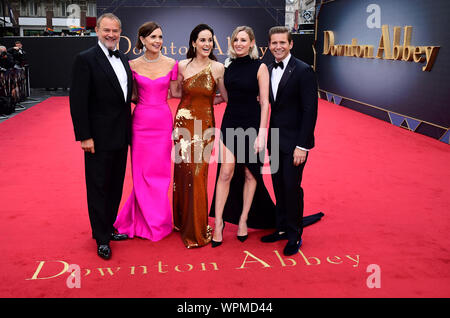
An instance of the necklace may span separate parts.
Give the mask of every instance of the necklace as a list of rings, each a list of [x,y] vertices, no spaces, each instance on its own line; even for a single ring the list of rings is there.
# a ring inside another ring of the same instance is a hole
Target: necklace
[[[160,59],[161,55],[161,54],[160,52],[157,58],[152,60],[148,59],[145,55],[145,54],[144,52],[143,58],[146,62],[150,63],[154,63],[158,61]]]

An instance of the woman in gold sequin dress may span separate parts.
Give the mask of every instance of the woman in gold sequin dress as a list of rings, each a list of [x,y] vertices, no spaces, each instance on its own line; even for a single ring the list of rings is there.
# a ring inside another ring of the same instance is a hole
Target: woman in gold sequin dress
[[[227,95],[223,82],[224,66],[218,62],[213,53],[214,47],[214,32],[208,25],[200,24],[191,32],[186,60],[180,61],[179,66],[178,80],[182,89],[181,100],[175,116],[174,129],[175,156],[173,192],[173,209],[175,230],[180,231],[182,240],[187,248],[200,247],[210,243],[212,236],[210,227],[208,223],[208,200],[207,193],[208,165],[214,141],[214,130],[215,124],[213,106],[217,89],[226,101]]]

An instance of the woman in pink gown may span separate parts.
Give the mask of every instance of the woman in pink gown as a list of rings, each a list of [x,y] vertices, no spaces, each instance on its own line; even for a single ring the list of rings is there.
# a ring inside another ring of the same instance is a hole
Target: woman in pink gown
[[[139,28],[136,48],[144,50],[144,55],[130,62],[134,80],[134,94],[138,99],[132,118],[131,163],[133,182],[133,189],[131,194],[117,217],[114,226],[120,234],[126,234],[131,238],[135,236],[155,241],[159,241],[171,233],[173,228],[172,215],[168,194],[171,178],[171,158],[173,119],[167,100],[169,87],[173,90],[177,89],[176,81],[178,73],[178,62],[161,54],[162,42],[162,31],[160,26],[153,22],[147,22]]]

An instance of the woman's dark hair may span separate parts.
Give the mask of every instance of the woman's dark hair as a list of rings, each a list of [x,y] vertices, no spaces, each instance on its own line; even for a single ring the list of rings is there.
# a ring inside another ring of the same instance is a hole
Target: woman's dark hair
[[[135,47],[140,50],[144,49],[143,48],[143,45],[141,40],[140,39],[141,36],[145,38],[146,37],[151,34],[154,30],[159,29],[163,30],[162,29],[161,27],[158,23],[151,21],[149,22],[147,22],[140,26],[139,30],[138,28],[138,32],[137,41]]]
[[[198,24],[192,31],[190,35],[189,43],[189,47],[188,51],[186,55],[187,59],[192,59],[197,56],[192,43],[196,41],[198,38],[199,33],[205,30],[209,30],[212,34],[213,40],[213,46],[210,54],[209,57],[211,60],[217,61],[217,59],[213,53],[215,48],[214,36],[214,32],[212,28],[209,26],[205,24]]]

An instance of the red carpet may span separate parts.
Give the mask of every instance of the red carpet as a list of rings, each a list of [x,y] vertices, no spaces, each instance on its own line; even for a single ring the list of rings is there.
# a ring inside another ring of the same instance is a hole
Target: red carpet
[[[177,232],[162,241],[154,243],[140,239],[112,243],[113,255],[111,261],[103,261],[96,254],[96,243],[91,237],[86,204],[82,151],[74,140],[67,97],[53,97],[0,124],[0,282],[0,297],[289,297],[450,297],[450,181],[450,147],[443,143],[339,106],[320,100],[317,130],[317,147],[312,151],[304,173],[305,215],[323,210],[325,218],[304,230],[302,252],[288,259],[282,256],[284,241],[267,245],[259,242],[260,237],[270,231],[252,231],[245,244],[236,240],[236,226],[227,225],[223,245],[215,250],[209,246],[192,250],[185,249]],[[81,269],[81,288],[67,288],[68,273],[64,271],[69,264],[78,264]],[[368,288],[369,264],[378,264],[380,271],[380,288]],[[128,168],[123,200],[131,192],[131,176]],[[216,119],[219,126],[224,107],[216,107]],[[211,181],[215,180],[215,167],[211,166]]]

